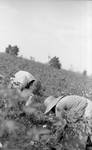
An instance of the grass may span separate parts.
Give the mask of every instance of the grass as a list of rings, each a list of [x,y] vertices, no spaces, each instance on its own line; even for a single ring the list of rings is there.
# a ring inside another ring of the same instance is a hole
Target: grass
[[[39,62],[37,62],[20,57],[18,57],[10,56],[9,54],[1,53],[0,56],[0,73],[6,76],[7,78],[12,74],[20,70],[24,70],[29,72],[33,74],[35,77],[36,78],[41,81],[41,83],[44,89],[44,96],[46,97],[50,95],[58,96],[62,94],[63,93],[69,93],[86,96],[87,98],[87,94],[92,100],[92,95],[91,97],[92,91],[91,92],[92,86],[92,79],[91,79],[88,77],[86,77],[81,74],[79,74],[74,72],[63,70],[65,69],[58,70],[52,67],[48,66],[48,64],[43,64]]]
[[[44,64],[30,60],[20,57],[15,57],[4,53],[0,53],[0,73],[4,75],[6,77],[5,81],[1,84],[0,85],[0,141],[3,145],[3,149],[6,150],[41,150],[78,150],[79,146],[79,150],[83,150],[85,149],[86,141],[87,136],[86,133],[81,132],[81,128],[83,129],[85,125],[85,124],[81,122],[78,124],[71,124],[64,130],[66,131],[62,131],[62,127],[55,116],[52,114],[50,117],[49,115],[45,116],[43,112],[45,111],[45,108],[43,104],[44,100],[46,97],[51,95],[56,96],[71,94],[75,94],[87,97],[91,99],[92,101],[92,79],[88,77],[81,74],[69,71],[63,70],[65,69],[58,70],[52,67],[48,66],[48,64]],[[21,103],[26,100],[22,98],[21,98],[16,91],[17,90],[9,90],[7,87],[10,75],[20,70],[24,70],[29,72],[33,74],[37,80],[39,80],[41,84],[40,89],[41,87],[42,92],[40,96],[38,95],[35,96],[33,108],[25,108],[24,103]],[[5,105],[6,101],[8,106],[9,107],[5,108]],[[81,140],[79,137],[80,134]]]

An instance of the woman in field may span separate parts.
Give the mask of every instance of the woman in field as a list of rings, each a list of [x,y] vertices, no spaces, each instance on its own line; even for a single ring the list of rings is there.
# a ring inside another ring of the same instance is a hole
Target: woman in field
[[[45,113],[46,114],[50,113],[52,111],[54,112],[56,116],[61,122],[61,126],[63,126],[63,131],[65,130],[67,126],[74,124],[76,125],[74,126],[80,125],[80,129],[78,129],[82,139],[84,140],[84,145],[85,143],[87,139],[87,137],[90,137],[90,141],[92,138],[92,130],[91,132],[92,126],[92,101],[84,97],[75,95],[67,95],[69,96],[61,97],[63,96],[56,98],[52,96],[48,97],[44,102],[46,108]],[[81,141],[80,139],[80,135],[79,137],[79,141]],[[72,138],[72,140],[74,140],[73,137]],[[68,142],[71,143],[71,141]],[[71,138],[71,135],[69,135],[70,136]],[[86,140],[85,139],[86,136]]]
[[[45,114],[49,113],[49,112],[54,110],[56,115],[56,117],[58,117],[60,119],[66,119],[64,120],[69,119],[66,121],[70,121],[69,120],[73,122],[75,122],[81,118],[84,117],[91,118],[92,112],[92,104],[91,100],[88,99],[84,97],[75,95],[70,95],[63,97],[61,96],[57,98],[56,98],[52,96],[48,97],[44,102],[46,108],[45,113]]]
[[[36,80],[34,76],[30,73],[29,72],[20,70],[21,71],[16,72],[14,76],[15,77],[11,77],[10,80],[9,88],[13,88],[17,89],[17,91],[21,97],[25,98],[27,102],[26,105],[29,105],[30,104],[33,97],[34,96],[33,91],[33,85],[35,81],[36,83]]]

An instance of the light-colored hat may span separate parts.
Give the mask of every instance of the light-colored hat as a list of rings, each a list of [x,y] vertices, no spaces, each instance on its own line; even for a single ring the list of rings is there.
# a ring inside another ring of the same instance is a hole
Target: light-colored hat
[[[44,102],[45,108],[46,106],[46,109],[44,113],[45,114],[47,114],[58,102],[62,97],[61,95],[60,97],[56,98],[54,96],[50,96],[46,98]]]
[[[35,77],[30,73],[25,71],[21,71],[23,70],[19,71],[16,73],[15,73],[14,77],[11,77],[10,80],[11,87],[17,88],[20,87],[20,89],[23,88],[29,83],[33,81],[36,81]]]

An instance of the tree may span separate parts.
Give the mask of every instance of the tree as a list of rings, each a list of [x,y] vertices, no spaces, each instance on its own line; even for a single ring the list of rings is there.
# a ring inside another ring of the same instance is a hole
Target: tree
[[[54,56],[54,57],[50,59],[49,64],[51,66],[58,69],[61,69],[61,64],[58,57]]]
[[[30,55],[30,60],[33,61],[35,61],[35,58],[31,56]]]
[[[11,49],[12,49],[11,45],[8,45],[8,48],[7,46],[5,52],[9,54]]]
[[[8,45],[8,46],[5,51],[7,53],[11,55],[17,56],[19,51],[19,49],[16,45],[14,46]]]
[[[84,77],[85,76],[87,76],[87,71],[85,69],[83,72]]]

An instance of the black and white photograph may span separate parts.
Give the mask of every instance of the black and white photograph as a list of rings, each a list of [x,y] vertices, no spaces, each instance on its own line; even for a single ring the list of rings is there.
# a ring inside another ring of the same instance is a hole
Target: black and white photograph
[[[92,150],[92,65],[92,19],[92,0],[0,0],[0,150]]]

